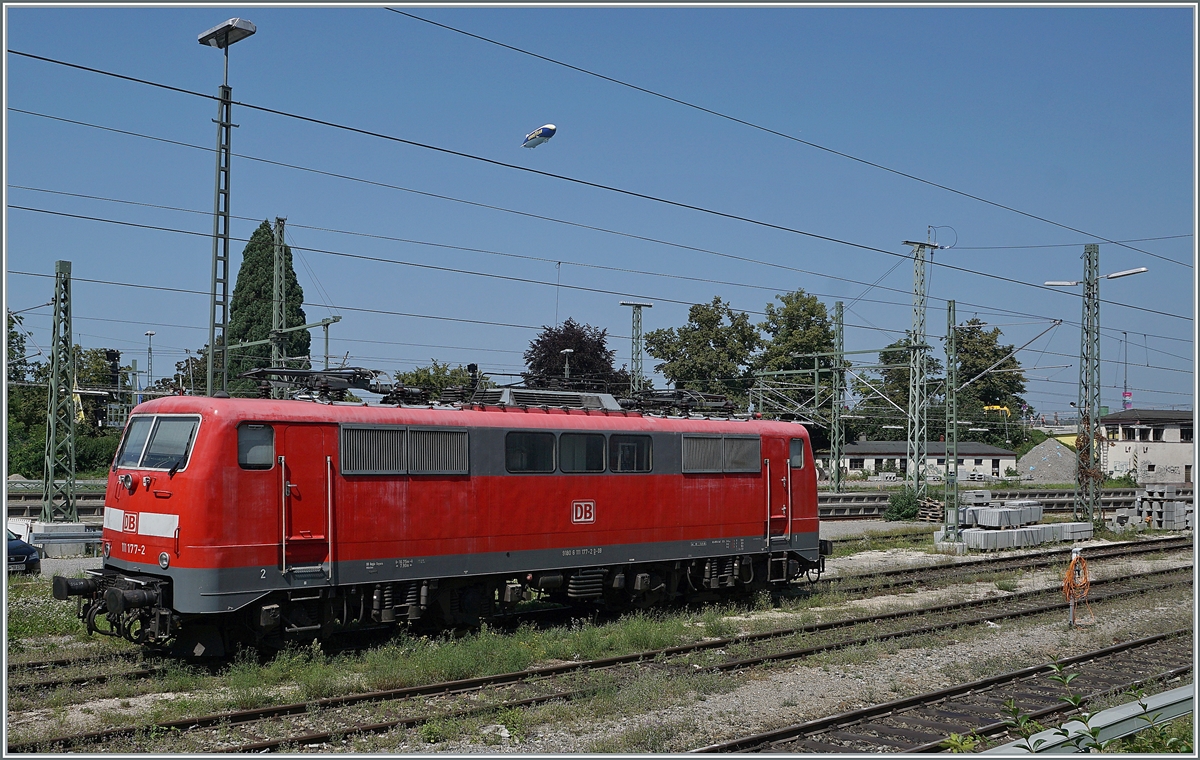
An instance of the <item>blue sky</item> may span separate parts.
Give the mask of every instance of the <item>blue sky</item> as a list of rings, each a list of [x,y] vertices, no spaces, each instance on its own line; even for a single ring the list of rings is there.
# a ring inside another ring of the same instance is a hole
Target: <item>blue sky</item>
[[[957,299],[959,316],[1002,326],[1005,342],[1021,345],[1059,319],[1079,323],[1079,296],[1009,283],[979,273],[1034,283],[1081,277],[1084,242],[1168,237],[1129,244],[1185,266],[1112,244],[1101,244],[1101,273],[1148,265],[1148,274],[1103,283],[1102,403],[1119,409],[1124,369],[1120,330],[1129,332],[1128,376],[1138,407],[1191,406],[1195,232],[1194,15],[1190,8],[408,8],[412,13],[724,113],[1090,233],[1080,234],[377,8],[228,8],[6,8],[7,48],[213,94],[221,78],[221,53],[196,44],[196,34],[232,16],[250,19],[259,32],[230,49],[234,99],[903,254],[935,224],[939,242],[958,244],[936,254],[930,276],[929,332],[945,333],[945,298]],[[656,303],[644,316],[645,330],[685,324],[688,304],[721,296],[756,319],[773,294],[801,287],[826,301],[855,301],[847,313],[847,349],[881,348],[911,325],[912,264],[892,256],[242,108],[235,108],[232,214],[257,219],[286,217],[310,321],[341,313],[331,332],[331,352],[355,365],[396,371],[437,360],[518,372],[534,329],[372,313],[386,311],[537,327],[569,317],[608,329],[620,363],[629,362],[629,312],[617,303],[634,295]],[[211,239],[12,209],[14,205],[211,233],[215,102],[7,54],[6,60],[7,306],[22,310],[50,299],[53,281],[15,272],[52,273],[55,259],[71,259],[76,277],[208,291]],[[74,290],[75,340],[86,347],[116,347],[145,367],[145,331],[153,328],[156,377],[207,340],[208,297],[77,282]],[[1066,411],[1076,392],[1079,328],[1064,323],[1019,355],[1030,376],[1028,399],[1040,412]],[[536,280],[526,283],[339,257],[304,247]],[[11,111],[19,109],[202,146],[200,151]],[[525,133],[549,121],[559,126],[555,139],[533,151],[519,148]],[[49,308],[25,312],[37,344],[49,341]],[[191,209],[191,213],[57,195],[16,186]],[[345,175],[363,182],[272,166],[248,156]],[[605,232],[472,205],[482,204],[610,230]],[[434,244],[427,245],[321,231],[315,226]],[[233,236],[247,238],[258,221],[234,220]],[[626,294],[601,294],[553,286],[560,283]],[[686,246],[752,259],[755,263],[689,250]]]

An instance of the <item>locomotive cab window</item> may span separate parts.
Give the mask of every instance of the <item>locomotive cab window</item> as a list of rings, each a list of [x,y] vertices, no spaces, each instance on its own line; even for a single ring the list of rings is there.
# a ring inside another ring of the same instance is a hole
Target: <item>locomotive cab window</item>
[[[121,468],[168,469],[175,471],[185,468],[200,420],[198,416],[138,416],[131,419],[124,442],[117,457],[115,466]]]
[[[243,424],[238,427],[238,463],[240,468],[250,470],[268,470],[273,466],[274,458],[274,431],[272,426],[264,424]]]
[[[506,449],[505,453],[506,469],[512,473],[529,472],[551,473],[555,468],[554,456],[555,444],[555,437],[553,433],[511,432],[506,435]]]
[[[125,434],[125,438],[116,458],[114,468],[136,468],[140,460],[150,431],[153,425],[154,417],[140,415],[131,417]]]
[[[611,472],[650,472],[652,467],[652,445],[650,436],[640,435],[612,435],[609,440],[609,464]]]
[[[605,468],[604,454],[605,446],[604,436],[600,434],[587,434],[565,433],[559,437],[559,465],[561,470],[566,473],[587,472],[603,472]]]
[[[790,441],[790,466],[796,469],[800,469],[804,467],[804,439],[792,438]]]

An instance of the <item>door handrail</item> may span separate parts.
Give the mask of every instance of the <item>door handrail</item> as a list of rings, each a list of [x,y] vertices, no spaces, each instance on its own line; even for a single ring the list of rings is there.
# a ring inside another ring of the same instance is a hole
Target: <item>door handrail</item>
[[[785,517],[785,530],[784,534],[787,538],[790,545],[791,531],[791,527],[793,516],[792,474],[791,458],[789,449],[789,454],[787,468],[786,488],[787,492],[787,511]]]
[[[328,541],[328,563],[327,578],[332,581],[334,560],[333,553],[333,480],[332,457],[327,455],[326,458],[326,476],[327,518],[326,533]]]
[[[766,468],[765,488],[766,494],[766,530],[765,541],[769,547],[771,536],[770,530],[771,514],[771,499],[770,495],[771,477],[770,458],[764,458],[763,462]]]
[[[285,456],[279,455],[277,458],[280,468],[281,478],[281,489],[280,493],[281,503],[281,512],[280,516],[281,524],[281,573],[287,573],[286,548],[287,524],[287,509],[288,487]]]

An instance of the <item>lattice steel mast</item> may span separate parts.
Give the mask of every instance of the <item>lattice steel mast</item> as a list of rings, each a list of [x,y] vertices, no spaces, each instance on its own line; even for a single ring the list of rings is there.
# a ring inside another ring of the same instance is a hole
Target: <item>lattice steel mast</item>
[[[843,490],[842,475],[840,464],[844,447],[844,434],[841,417],[844,401],[845,379],[845,363],[843,301],[836,301],[834,307],[834,363],[832,381],[832,391],[830,423],[830,481],[834,492],[839,493]]]
[[[41,522],[78,522],[75,495],[75,406],[74,402],[75,368],[72,334],[71,299],[71,262],[59,260],[55,264],[55,284],[50,351],[50,373],[48,393],[46,441],[44,454]]]
[[[945,460],[946,464],[944,497],[945,541],[955,542],[959,541],[958,501],[958,486],[957,481],[958,459],[957,455],[958,429],[957,401],[958,379],[955,300],[949,300],[947,304],[947,330],[945,342],[946,361],[945,446]]]
[[[1077,518],[1081,512],[1091,521],[1099,507],[1103,477],[1100,467],[1096,439],[1099,423],[1100,379],[1099,246],[1089,243],[1084,250],[1085,269],[1083,283],[1084,288],[1081,327],[1081,343],[1076,450],[1077,454],[1077,473],[1073,512]]]
[[[913,246],[914,271],[913,284],[913,320],[910,338],[909,367],[909,392],[907,418],[907,465],[906,480],[908,485],[920,499],[926,497],[927,441],[927,390],[926,383],[928,346],[926,342],[926,289],[925,256],[926,250],[934,247],[932,243],[904,241],[904,244]]]

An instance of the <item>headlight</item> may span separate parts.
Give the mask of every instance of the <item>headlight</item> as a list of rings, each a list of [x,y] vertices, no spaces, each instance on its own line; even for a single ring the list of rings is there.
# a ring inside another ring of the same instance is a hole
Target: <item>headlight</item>
[[[108,559],[110,557],[111,549],[111,541],[103,541],[102,546],[102,551],[104,559]]]
[[[169,567],[170,560],[169,556],[167,552],[163,552],[159,554],[158,562],[161,568],[165,570]]]

